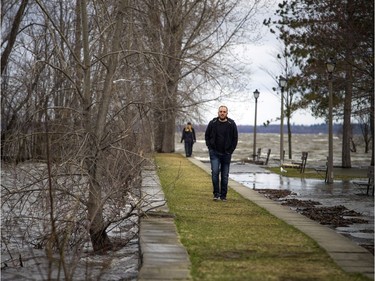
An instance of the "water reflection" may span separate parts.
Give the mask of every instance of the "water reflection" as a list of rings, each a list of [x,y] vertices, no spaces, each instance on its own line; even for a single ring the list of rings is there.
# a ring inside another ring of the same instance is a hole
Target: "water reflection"
[[[250,188],[265,189],[286,189],[294,192],[301,196],[314,196],[315,194],[326,195],[346,195],[361,196],[366,190],[357,188],[349,181],[341,181],[337,180],[332,184],[325,184],[321,179],[292,178],[276,174],[268,173],[263,173],[249,172],[247,173],[231,173],[230,178],[245,185]],[[371,198],[371,195],[366,197]]]

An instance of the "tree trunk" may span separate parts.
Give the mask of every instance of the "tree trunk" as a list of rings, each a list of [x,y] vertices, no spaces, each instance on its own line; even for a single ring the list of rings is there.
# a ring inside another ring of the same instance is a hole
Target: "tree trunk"
[[[175,126],[176,112],[178,107],[177,100],[178,92],[177,92],[181,69],[180,60],[182,44],[183,29],[184,27],[180,19],[182,11],[180,0],[168,1],[170,6],[165,9],[172,13],[168,16],[172,19],[165,26],[163,30],[164,38],[165,38],[162,45],[164,45],[164,56],[162,59],[166,74],[164,75],[165,83],[164,90],[156,93],[158,95],[156,98],[159,111],[158,116],[161,111],[161,120],[156,120],[156,130],[157,134],[155,140],[156,141],[155,146],[158,152],[170,153],[175,151]],[[157,86],[160,81],[155,81]]]
[[[352,96],[352,92],[353,82],[352,84],[353,77],[352,66],[349,62],[346,66],[346,74],[345,85],[346,87],[344,103],[344,115],[343,130],[342,153],[342,168],[351,168],[351,149],[350,151],[352,134],[351,127],[351,118]],[[348,61],[352,61],[349,58],[350,54],[348,57]]]
[[[15,43],[17,35],[19,31],[19,29],[25,10],[28,3],[28,0],[22,0],[22,1],[15,17],[13,22],[11,31],[10,32],[8,42],[1,56],[1,74],[3,74],[4,70],[5,70],[8,63],[9,57]]]
[[[85,162],[89,167],[89,175],[92,180],[90,186],[88,205],[88,218],[90,223],[89,230],[90,237],[93,248],[95,252],[110,249],[112,246],[109,238],[106,232],[108,226],[104,224],[103,212],[101,188],[100,184],[95,180],[98,175],[96,162],[99,160],[95,159],[89,159]]]
[[[287,120],[288,136],[288,153],[289,159],[292,159],[292,134],[291,127],[290,118],[288,115]]]
[[[371,140],[369,136],[369,126],[367,124],[363,124],[363,136],[365,144],[365,148],[364,152],[367,153],[369,152],[370,144]]]
[[[97,115],[94,129],[89,125],[92,121],[90,115],[91,103],[87,102],[90,100],[90,67],[88,37],[88,26],[86,10],[86,2],[82,0],[82,27],[84,63],[85,66],[84,73],[85,80],[84,85],[84,95],[86,103],[85,109],[86,131],[91,141],[87,142],[88,159],[86,161],[87,168],[90,178],[88,209],[88,219],[90,223],[89,231],[93,249],[97,251],[111,247],[111,243],[106,232],[107,225],[104,221],[103,214],[103,208],[102,189],[100,185],[100,175],[98,168],[103,158],[101,154],[103,153],[101,149],[103,137],[106,127],[106,120],[110,103],[112,96],[113,77],[118,63],[118,55],[120,48],[121,33],[123,20],[121,12],[120,1],[118,3],[115,26],[115,28],[112,36],[110,52],[112,55],[108,55],[107,68],[102,95],[99,101]]]
[[[370,122],[371,140],[371,154],[372,154],[370,166],[374,166],[374,88],[372,88],[372,90],[370,93],[370,105],[371,103],[370,112]]]
[[[175,151],[175,124],[176,116],[174,110],[169,111],[167,114],[165,122],[163,122],[162,126],[164,127],[163,130],[163,134],[162,147],[161,152],[170,153]]]
[[[288,90],[285,92],[287,93],[286,98],[286,115],[287,119],[288,137],[288,155],[289,159],[292,159],[292,139],[291,122],[290,124],[291,118],[291,104],[292,100],[290,95],[290,91]],[[288,65],[288,62],[285,63]]]

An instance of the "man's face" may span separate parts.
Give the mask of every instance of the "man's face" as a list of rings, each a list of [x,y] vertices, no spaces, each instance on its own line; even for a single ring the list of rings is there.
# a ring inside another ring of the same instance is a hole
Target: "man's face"
[[[226,107],[220,107],[218,113],[218,117],[219,115],[220,120],[225,120],[227,117],[228,112]]]

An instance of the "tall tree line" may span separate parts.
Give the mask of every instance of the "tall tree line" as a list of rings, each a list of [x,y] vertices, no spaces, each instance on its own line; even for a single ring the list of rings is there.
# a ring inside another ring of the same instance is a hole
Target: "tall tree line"
[[[255,29],[250,24],[259,4],[258,0],[250,3],[246,1],[178,0],[111,0],[107,1],[89,0],[64,1],[58,0],[10,1],[4,0],[2,4],[2,26],[3,34],[1,60],[2,84],[1,106],[2,110],[1,153],[2,159],[18,163],[28,160],[39,160],[46,165],[41,166],[37,176],[29,174],[35,181],[26,188],[18,185],[2,193],[4,205],[13,204],[11,199],[30,192],[44,201],[38,206],[29,202],[35,208],[39,208],[42,218],[48,210],[49,222],[43,230],[50,235],[40,235],[40,244],[50,249],[58,249],[61,253],[75,239],[84,241],[85,231],[79,231],[84,225],[95,251],[111,248],[112,244],[106,232],[110,225],[134,215],[133,210],[139,207],[138,201],[132,201],[138,194],[134,194],[134,187],[139,185],[141,167],[152,152],[174,152],[176,118],[190,110],[197,110],[200,101],[205,98],[201,94],[206,85],[217,81],[217,76],[224,75],[229,70],[218,58],[236,39]],[[121,210],[129,203],[132,207],[125,215]],[[81,233],[79,237],[72,238],[72,233]]]

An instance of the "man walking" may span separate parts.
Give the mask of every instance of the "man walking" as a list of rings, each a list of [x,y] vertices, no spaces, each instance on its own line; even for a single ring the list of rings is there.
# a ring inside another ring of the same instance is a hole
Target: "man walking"
[[[211,170],[213,189],[214,200],[219,200],[226,201],[229,176],[229,170],[232,154],[237,146],[238,138],[238,133],[236,124],[233,119],[228,118],[228,108],[222,104],[219,108],[217,117],[210,121],[205,132],[205,139],[209,152],[211,166]],[[220,173],[221,183],[219,178]]]

